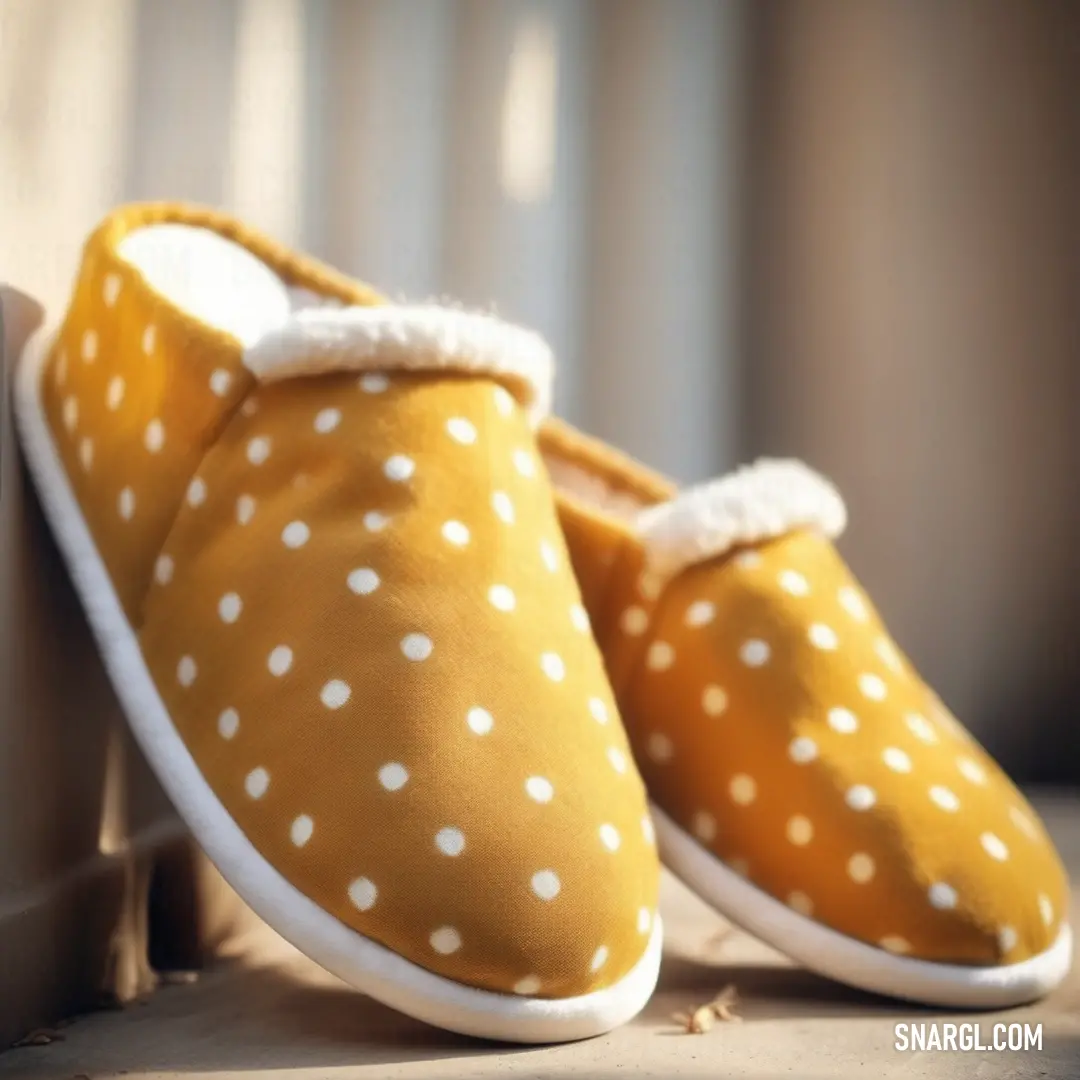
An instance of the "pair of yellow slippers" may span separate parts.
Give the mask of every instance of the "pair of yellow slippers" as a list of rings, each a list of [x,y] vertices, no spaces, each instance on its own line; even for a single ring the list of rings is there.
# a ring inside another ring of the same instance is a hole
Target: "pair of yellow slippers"
[[[1072,959],[1065,872],[1034,810],[913,671],[831,545],[846,521],[838,492],[798,462],[764,462],[687,491],[547,417],[553,359],[538,336],[490,317],[438,306],[402,306],[209,210],[155,204],[118,210],[89,238],[71,304],[55,337],[32,343],[18,373],[17,413],[28,464],[135,734],[174,803],[223,875],[264,919],[328,970],[394,1007],[447,1029],[520,1042],[569,1040],[601,1033],[635,1016],[655,988],[663,941],[657,901],[660,860],[723,914],[802,963],[852,985],[914,1001],[958,1007],[1001,1007],[1038,997],[1062,980]]]

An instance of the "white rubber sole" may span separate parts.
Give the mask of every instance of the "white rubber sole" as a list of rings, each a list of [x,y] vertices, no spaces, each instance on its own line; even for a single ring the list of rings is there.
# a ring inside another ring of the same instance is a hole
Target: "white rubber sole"
[[[404,1013],[444,1029],[483,1038],[520,1043],[544,1043],[577,1040],[602,1034],[634,1018],[649,1000],[657,981],[662,945],[662,923],[658,916],[645,952],[635,967],[615,985],[594,993],[566,999],[525,998],[469,987],[432,973],[346,926],[295,888],[259,854],[211,790],[177,732],[145,664],[135,633],[129,624],[69,484],[43,413],[39,385],[49,339],[40,332],[27,347],[16,372],[14,408],[23,451],[46,515],[82,603],[108,673],[136,739],[167,794],[203,849],[236,891],[267,923],[304,953],[355,988]]]
[[[954,1008],[998,1009],[1018,1005],[1045,995],[1063,980],[1071,967],[1072,933],[1065,924],[1053,945],[1041,954],[1010,966],[978,967],[933,962],[895,955],[837,932],[797,912],[746,880],[710,853],[654,804],[652,810],[661,856],[666,866],[720,913],[781,952],[814,971],[863,990],[930,1005]]]

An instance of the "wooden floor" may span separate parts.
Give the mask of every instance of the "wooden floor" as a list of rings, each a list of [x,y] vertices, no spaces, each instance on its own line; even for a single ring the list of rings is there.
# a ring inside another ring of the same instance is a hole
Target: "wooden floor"
[[[304,1080],[373,1077],[587,1077],[602,1080],[626,1077],[793,1078],[946,1078],[1079,1080],[1080,1076],[1080,969],[1047,1001],[1005,1013],[960,1017],[906,1006],[853,991],[791,966],[747,936],[732,931],[672,879],[664,882],[663,906],[668,934],[663,971],[657,992],[642,1017],[607,1036],[573,1045],[522,1049],[488,1045],[426,1027],[347,989],[262,926],[245,945],[245,960],[226,963],[190,984],[165,986],[141,1005],[79,1018],[57,1031],[63,1039],[0,1054],[1,1080],[100,1080],[122,1076],[129,1080],[293,1077]],[[894,1025],[906,1021],[981,1021],[986,1042],[997,1019],[1043,1024],[1042,1052],[910,1053],[894,1049]],[[1056,797],[1038,800],[1076,881],[1080,883],[1080,798]],[[685,1035],[671,1016],[707,1002],[729,983],[738,988],[740,1023],[719,1023],[705,1035]],[[1073,911],[1079,910],[1080,890],[1074,890]]]

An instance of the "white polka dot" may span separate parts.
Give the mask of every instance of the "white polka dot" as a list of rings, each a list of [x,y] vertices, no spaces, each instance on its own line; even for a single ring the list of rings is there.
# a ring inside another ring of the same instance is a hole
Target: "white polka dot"
[[[879,638],[875,644],[874,648],[878,656],[889,669],[895,673],[900,673],[902,670],[902,663],[899,653],[893,644],[885,638]]]
[[[230,372],[222,368],[218,368],[211,373],[209,385],[212,392],[219,397],[223,397],[228,393],[232,383],[232,376]]]
[[[515,468],[519,474],[525,477],[533,477],[536,472],[536,464],[533,455],[522,449],[516,449],[513,453],[512,457]]]
[[[541,667],[545,675],[551,680],[555,682],[561,682],[565,676],[565,665],[562,659],[558,654],[551,652],[544,652],[541,657]]]
[[[144,445],[148,452],[153,453],[159,453],[163,447],[165,442],[165,430],[162,421],[157,418],[153,418],[148,424],[144,432]]]
[[[348,574],[347,581],[348,587],[355,595],[369,595],[380,586],[380,578],[376,571],[370,568],[356,568]]]
[[[502,491],[497,491],[492,494],[491,500],[493,508],[497,516],[506,524],[512,524],[515,519],[514,507],[509,495]]]
[[[103,280],[103,297],[105,305],[110,308],[114,306],[121,290],[121,280],[118,274],[114,273],[108,273]]]
[[[863,598],[857,590],[849,586],[845,586],[840,589],[838,593],[839,602],[852,617],[859,621],[865,621],[869,614],[867,606]]]
[[[259,799],[265,794],[269,785],[269,775],[266,769],[262,767],[257,767],[247,774],[245,781],[245,790],[251,799]]]
[[[186,688],[192,685],[197,675],[197,666],[195,661],[191,656],[185,655],[179,660],[177,671],[177,677],[180,685]]]
[[[925,717],[918,713],[907,713],[904,718],[906,725],[913,735],[924,743],[931,744],[938,741],[938,736],[932,725]]]
[[[808,636],[811,644],[820,649],[828,651],[835,650],[839,643],[837,634],[832,628],[822,623],[814,623],[809,627]]]
[[[895,747],[888,747],[882,753],[882,759],[887,768],[898,773],[907,773],[911,771],[912,767],[912,763],[908,754],[904,751]]]
[[[599,836],[601,841],[605,848],[612,852],[616,851],[619,847],[621,843],[621,838],[619,833],[615,826],[609,823],[603,823],[599,829]]]
[[[238,619],[242,609],[242,602],[239,596],[233,591],[222,596],[218,605],[218,610],[220,618],[227,623],[234,623]]]
[[[970,782],[981,786],[987,782],[987,776],[985,771],[980,765],[970,758],[965,757],[957,758],[957,766],[962,775]]]
[[[305,545],[310,537],[310,528],[304,521],[294,520],[287,525],[282,532],[281,539],[285,546],[291,549],[297,549]]]
[[[1016,827],[1030,839],[1034,840],[1038,838],[1039,832],[1037,827],[1031,817],[1015,806],[1010,806],[1009,811],[1010,819]]]
[[[729,700],[726,691],[718,685],[710,684],[704,688],[702,696],[702,707],[705,713],[712,717],[717,717],[723,714],[728,708]]]
[[[810,591],[809,583],[803,574],[789,569],[783,571],[779,576],[779,583],[782,588],[791,595],[800,596],[808,595]]]
[[[525,789],[529,797],[539,803],[549,803],[554,795],[553,785],[546,778],[538,776],[530,776],[525,783]]]
[[[827,721],[830,727],[838,733],[847,734],[855,732],[859,726],[856,716],[849,710],[842,708],[832,708],[827,715]]]
[[[332,432],[340,425],[342,418],[342,414],[340,410],[332,407],[328,407],[319,411],[314,418],[313,425],[315,431],[320,434],[328,434]]]
[[[752,570],[757,568],[761,564],[762,560],[760,555],[757,551],[750,549],[741,552],[735,556],[734,561],[735,565],[740,569],[745,570]]]
[[[739,651],[739,657],[743,664],[752,667],[760,667],[767,663],[771,655],[770,646],[765,641],[758,639],[750,639],[742,644]]]
[[[588,706],[591,715],[598,723],[607,724],[609,717],[607,707],[603,701],[596,697],[589,697]]]
[[[877,798],[876,793],[873,788],[863,784],[857,784],[848,789],[845,795],[845,801],[850,809],[860,812],[868,810],[876,804]]]
[[[406,455],[396,454],[388,458],[384,464],[383,469],[385,476],[393,482],[404,482],[411,478],[415,471],[415,462]]]
[[[610,763],[617,773],[625,773],[627,769],[627,760],[625,754],[617,747],[608,747],[607,754]]]
[[[382,765],[378,771],[378,778],[382,787],[388,791],[395,792],[399,790],[407,783],[409,776],[407,769],[401,764],[396,762],[392,762]]]
[[[497,584],[490,587],[488,593],[488,599],[492,606],[501,611],[508,612],[513,611],[517,603],[514,593],[507,585]]]
[[[549,901],[557,896],[561,888],[561,881],[555,872],[551,870],[542,870],[537,872],[532,876],[531,885],[533,892],[541,899]]]
[[[313,833],[313,820],[309,815],[303,814],[295,818],[292,823],[290,829],[290,837],[294,845],[298,847],[303,847],[310,839]]]
[[[136,499],[133,491],[130,487],[126,487],[121,490],[118,499],[118,511],[121,518],[125,520],[130,520],[134,515],[136,504]]]
[[[293,652],[288,646],[280,645],[272,650],[268,657],[268,669],[275,677],[280,677],[287,673],[292,666],[293,658]]]
[[[435,844],[442,853],[450,857],[455,857],[461,854],[465,846],[465,839],[461,830],[455,827],[444,827],[438,831],[435,837]]]
[[[451,438],[462,445],[473,445],[477,439],[477,431],[474,425],[467,419],[460,417],[453,417],[446,422],[446,429]]]
[[[652,919],[651,913],[647,907],[641,907],[638,912],[637,923],[638,932],[643,934],[648,933],[651,927]]]
[[[95,330],[89,329],[85,331],[81,340],[81,353],[82,359],[86,362],[92,362],[96,359],[98,352],[98,336]]]
[[[110,411],[114,411],[118,410],[123,401],[126,388],[125,380],[121,376],[117,375],[112,377],[107,385],[106,398],[106,403],[107,407]]]
[[[467,714],[467,723],[470,729],[477,735],[486,735],[492,730],[493,724],[493,716],[486,710],[479,707],[472,707]]]
[[[268,436],[256,436],[248,442],[246,449],[246,455],[250,463],[256,465],[264,464],[270,455],[271,447],[271,442]]]
[[[608,959],[609,955],[609,949],[605,946],[601,946],[596,951],[590,964],[590,970],[594,973],[604,966]]]
[[[648,616],[642,607],[634,605],[624,610],[620,620],[620,625],[624,633],[633,636],[641,635],[648,626]]]
[[[534,995],[541,989],[541,981],[536,975],[529,975],[517,981],[514,985],[513,990],[515,994],[526,996]]]
[[[656,641],[649,646],[646,657],[646,666],[653,671],[665,671],[671,667],[675,658],[675,650],[668,642]]]
[[[657,574],[646,571],[639,576],[637,584],[640,595],[647,600],[656,600],[659,596],[663,587],[663,581]]]
[[[89,471],[92,466],[94,454],[94,444],[91,438],[85,437],[80,441],[79,448],[79,456],[80,462],[84,471]]]
[[[364,527],[370,532],[376,533],[380,532],[386,527],[389,522],[389,517],[378,511],[370,511],[364,514],[363,521]]]
[[[203,504],[207,496],[207,486],[204,480],[200,477],[196,477],[190,483],[187,489],[186,498],[189,506],[195,508]]]
[[[793,815],[786,823],[785,833],[790,843],[796,846],[805,846],[812,840],[814,832],[812,822],[803,815]]]
[[[575,603],[570,606],[570,621],[575,630],[582,633],[588,633],[590,629],[590,623],[588,615],[582,604]]]
[[[955,908],[958,898],[956,891],[953,887],[943,882],[936,882],[929,887],[928,894],[928,900],[932,907],[939,910],[949,910]]]
[[[470,530],[460,521],[453,520],[447,522],[442,526],[441,533],[444,539],[455,546],[464,546],[470,541]]]
[[[238,523],[242,525],[248,524],[254,515],[256,508],[256,500],[250,495],[245,494],[238,497],[236,504],[236,515]]]
[[[960,800],[951,789],[940,785],[934,785],[929,790],[929,798],[941,809],[950,812],[954,812],[958,810],[960,806]]]
[[[674,751],[673,742],[668,735],[657,731],[649,737],[647,748],[649,757],[655,762],[664,763],[672,759]]]
[[[998,941],[1000,950],[1006,953],[1015,948],[1018,942],[1018,936],[1015,930],[1010,926],[1002,926],[998,932]]]
[[[360,877],[351,883],[348,890],[349,899],[359,911],[368,911],[374,904],[377,897],[377,888],[371,880],[365,877]]]
[[[647,815],[642,818],[642,828],[643,838],[646,844],[651,845],[655,844],[655,828],[650,816]]]
[[[154,575],[157,582],[162,585],[167,585],[172,579],[175,567],[173,559],[167,555],[160,555],[156,561],[155,566]]]
[[[887,695],[887,687],[883,680],[875,674],[869,673],[859,675],[858,682],[859,689],[866,698],[876,701],[883,701]]]
[[[559,566],[559,559],[555,547],[546,540],[540,541],[540,550],[541,558],[548,571],[553,573],[557,571]]]
[[[1054,920],[1054,907],[1048,896],[1040,893],[1037,900],[1041,919],[1046,926],[1050,926]]]
[[[364,393],[373,394],[377,394],[385,392],[389,385],[389,379],[385,374],[376,372],[370,372],[362,375],[358,382],[358,386]]]
[[[685,613],[684,620],[688,627],[700,627],[712,622],[715,617],[716,611],[715,605],[711,602],[706,600],[699,600],[691,604]]]
[[[72,396],[68,396],[63,403],[62,412],[62,417],[65,428],[70,432],[74,431],[78,421],[79,410],[78,401]]]
[[[416,662],[426,660],[431,654],[433,650],[433,643],[427,635],[420,633],[410,633],[403,638],[400,646],[403,653],[409,660]]]
[[[799,736],[791,741],[788,748],[788,753],[791,760],[799,764],[804,764],[815,760],[818,755],[818,748],[814,740],[806,736]]]
[[[849,859],[847,865],[847,872],[852,881],[859,884],[865,884],[873,878],[876,872],[876,864],[870,855],[861,852],[852,855]]]
[[[334,679],[327,682],[320,692],[320,698],[325,707],[335,710],[345,706],[351,695],[351,687],[341,679]]]
[[[881,938],[879,944],[882,949],[896,955],[904,955],[911,952],[911,946],[909,942],[901,936],[895,935],[887,935]]]
[[[223,710],[219,715],[217,723],[217,727],[219,734],[223,739],[228,740],[234,738],[239,728],[239,716],[237,710],[231,707]]]
[[[997,861],[1004,861],[1008,859],[1009,855],[1008,849],[1004,842],[995,834],[990,832],[984,832],[980,837],[980,843],[988,855]]]
[[[715,839],[717,828],[715,817],[706,811],[698,811],[693,816],[691,823],[692,832],[701,841],[708,843]]]
[[[736,774],[729,783],[729,793],[732,800],[739,805],[749,805],[755,800],[757,793],[757,786],[755,780],[747,774]]]
[[[494,398],[497,409],[502,416],[510,416],[514,406],[514,400],[510,393],[502,386],[498,386],[494,388]]]
[[[152,354],[155,348],[156,340],[156,328],[152,323],[144,328],[141,342],[141,346],[144,353],[148,355]]]
[[[786,903],[791,909],[804,916],[811,916],[813,912],[813,903],[809,896],[805,893],[796,889],[788,895]]]

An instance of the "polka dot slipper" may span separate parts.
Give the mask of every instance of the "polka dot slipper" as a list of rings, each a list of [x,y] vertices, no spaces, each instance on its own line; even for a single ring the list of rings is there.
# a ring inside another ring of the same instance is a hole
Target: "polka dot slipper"
[[[667,481],[550,420],[540,442],[560,496],[560,515],[580,584],[650,796],[663,861],[722,913],[812,969],[865,989],[926,1003],[962,1007],[1000,1007],[1036,998],[1062,981],[1072,959],[1065,872],[1036,814],[1009,780],[918,677],[830,543],[845,525],[845,509],[835,489],[797,462],[764,462],[702,487],[677,493]]]
[[[645,797],[572,573],[532,427],[547,406],[551,357],[537,336],[491,318],[443,308],[386,306],[376,294],[211,212],[168,205],[118,210],[89,239],[71,305],[57,335],[31,349],[19,368],[17,413],[27,461],[134,732],[175,805],[221,871],[257,912],[299,948],[352,985],[409,1014],[451,1030],[521,1043],[568,1040],[599,1034],[635,1016],[653,992],[659,962],[658,865]]]

